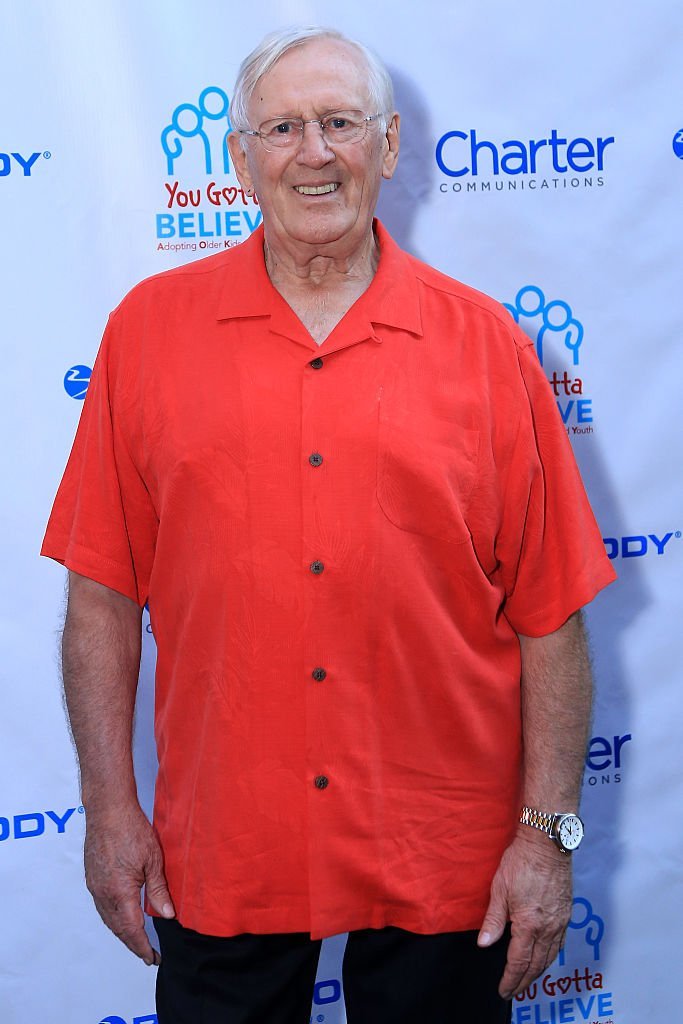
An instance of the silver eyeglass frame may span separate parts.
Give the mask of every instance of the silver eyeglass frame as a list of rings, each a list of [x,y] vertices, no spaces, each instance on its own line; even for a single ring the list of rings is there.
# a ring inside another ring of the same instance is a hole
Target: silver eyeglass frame
[[[280,145],[276,144],[270,147],[266,143],[266,136],[258,129],[236,129],[240,134],[259,138],[264,147],[269,151],[276,151],[280,149],[295,148],[303,142],[305,125],[315,123],[320,125],[322,134],[327,145],[340,145],[355,144],[363,140],[367,132],[367,127],[370,123],[379,119],[384,116],[382,112],[363,116],[362,121],[365,125],[365,131],[356,138],[337,142],[328,138],[325,133],[324,121],[339,113],[351,111],[331,111],[320,119],[304,119],[293,117],[282,116],[282,118],[269,118],[268,121],[283,121],[292,122],[297,126],[298,137],[293,143],[289,142]]]

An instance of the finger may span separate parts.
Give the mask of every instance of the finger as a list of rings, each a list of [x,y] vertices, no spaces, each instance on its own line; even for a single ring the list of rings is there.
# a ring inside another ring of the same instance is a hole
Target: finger
[[[137,893],[134,898],[125,898],[118,902],[110,901],[95,901],[98,911],[104,922],[116,936],[132,952],[139,957],[149,966],[159,962],[158,954],[151,945],[144,928],[144,917]]]
[[[510,999],[522,986],[522,981],[529,973],[534,947],[533,935],[528,932],[519,932],[513,934],[508,949],[505,969],[499,987],[499,993],[503,999]]]
[[[543,943],[534,943],[531,952],[531,958],[526,970],[512,985],[506,998],[510,998],[528,988],[539,976],[544,970],[546,966],[546,950]]]
[[[146,896],[155,912],[165,918],[174,918],[175,910],[170,896],[166,879],[160,864],[149,868],[146,872],[145,889]]]
[[[541,973],[547,969],[556,959],[561,949],[563,936],[559,936],[547,946],[545,962],[539,973]]]
[[[477,940],[478,946],[483,947],[490,946],[501,938],[507,923],[507,902],[497,892],[492,890],[491,898]]]
[[[148,966],[152,966],[160,962],[159,953],[152,947],[143,925],[133,927],[125,927],[116,933],[118,938],[124,943],[129,950],[141,959]]]
[[[526,970],[518,977],[512,971],[510,982],[506,978],[506,972],[503,976],[500,991],[504,998],[510,998],[524,991],[532,982],[538,978],[555,959],[559,951],[561,934],[555,934],[550,940],[545,936],[537,936],[532,939],[528,964]],[[517,959],[516,964],[517,971],[522,969],[524,960]],[[503,984],[507,986],[503,995]],[[513,956],[517,955],[515,950]]]

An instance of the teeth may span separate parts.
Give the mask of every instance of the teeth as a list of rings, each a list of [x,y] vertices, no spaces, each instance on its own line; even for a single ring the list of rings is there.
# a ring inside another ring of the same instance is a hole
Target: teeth
[[[316,187],[306,186],[294,186],[296,191],[304,195],[319,195],[334,192],[338,187],[338,183],[331,183]]]

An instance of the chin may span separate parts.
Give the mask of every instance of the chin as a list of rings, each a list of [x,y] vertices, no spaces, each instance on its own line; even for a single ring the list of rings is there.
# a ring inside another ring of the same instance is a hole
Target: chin
[[[313,244],[324,244],[333,243],[349,235],[358,225],[358,218],[334,216],[326,217],[313,211],[310,217],[303,222],[298,222],[291,225],[290,236],[298,241]]]

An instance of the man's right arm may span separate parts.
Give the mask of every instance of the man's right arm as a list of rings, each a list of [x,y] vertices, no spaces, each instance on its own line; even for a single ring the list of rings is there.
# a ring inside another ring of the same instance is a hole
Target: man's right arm
[[[164,918],[175,915],[163,871],[163,858],[156,836],[138,801],[132,760],[132,733],[141,644],[141,609],[132,600],[90,579],[70,571],[68,604],[62,642],[62,663],[64,690],[71,728],[80,764],[81,796],[86,815],[85,866],[87,885],[102,919],[123,942],[149,965],[158,962],[158,955],[150,944],[145,931],[139,891],[144,883],[151,906]]]

